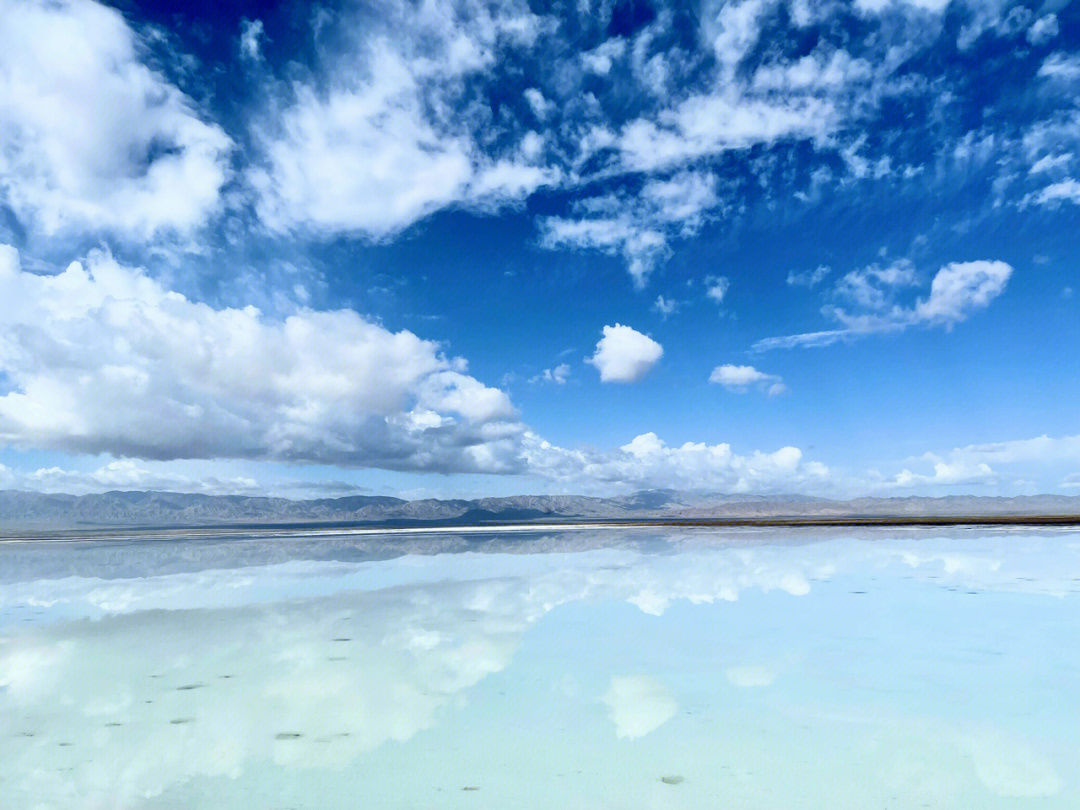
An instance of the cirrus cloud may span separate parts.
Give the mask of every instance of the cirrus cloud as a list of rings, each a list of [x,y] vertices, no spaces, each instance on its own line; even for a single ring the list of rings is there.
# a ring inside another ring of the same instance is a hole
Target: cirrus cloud
[[[855,310],[830,305],[823,308],[823,313],[840,323],[841,328],[762,339],[753,345],[756,352],[780,348],[827,346],[842,340],[874,334],[902,331],[915,326],[941,326],[948,330],[974,313],[985,308],[1002,293],[1013,272],[1012,266],[1002,261],[951,262],[942,267],[932,279],[929,295],[908,306],[893,303],[896,288],[915,284],[914,272],[907,263],[897,263],[887,268],[872,267],[846,275],[838,284],[836,292],[856,304]]]

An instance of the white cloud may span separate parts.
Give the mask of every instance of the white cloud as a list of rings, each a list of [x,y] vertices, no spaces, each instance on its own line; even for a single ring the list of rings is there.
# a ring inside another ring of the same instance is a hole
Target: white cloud
[[[1080,79],[1080,57],[1075,55],[1056,52],[1047,57],[1038,71],[1039,76],[1053,81],[1070,82]]]
[[[321,234],[352,233],[378,239],[388,237],[442,208],[458,203],[486,208],[521,199],[558,178],[558,170],[539,165],[519,148],[495,152],[482,148],[478,133],[488,122],[477,117],[480,107],[458,109],[464,80],[495,64],[499,50],[530,46],[540,26],[524,5],[510,3],[495,10],[435,0],[416,12],[404,4],[387,6],[381,23],[363,19],[351,23],[366,35],[351,51],[326,60],[325,71],[331,78],[328,87],[300,83],[280,92],[293,99],[263,119],[257,133],[261,149],[260,164],[248,172],[261,220],[275,231],[306,230]]]
[[[636,222],[628,215],[620,214],[614,217],[601,217],[581,219],[572,219],[560,217],[549,217],[541,222],[541,244],[546,248],[569,247],[580,249],[595,249],[609,254],[620,253],[625,257],[628,269],[636,286],[643,287],[657,259],[667,252],[667,237],[663,232],[643,223]]]
[[[1051,13],[1038,18],[1028,29],[1026,35],[1028,42],[1033,45],[1038,46],[1044,44],[1058,35],[1059,31],[1059,25],[1058,20],[1055,14]]]
[[[656,365],[663,355],[663,347],[651,338],[630,327],[618,324],[603,327],[603,337],[598,341],[594,355],[585,360],[599,370],[601,382],[633,383],[640,380]]]
[[[617,738],[635,739],[646,735],[670,720],[677,712],[677,704],[663,685],[653,677],[644,675],[612,677],[609,687],[602,700],[609,708],[609,717],[615,725]]]
[[[727,277],[721,276],[707,276],[705,280],[706,296],[718,304],[722,303],[730,286],[730,281]]]
[[[187,234],[204,224],[220,205],[220,190],[229,177],[228,162],[233,143],[220,127],[202,120],[191,99],[140,60],[141,43],[119,12],[89,0],[62,0],[40,3],[0,0],[0,145],[0,196],[20,217],[45,234],[68,232],[109,232],[133,239],[149,239],[165,234]]]
[[[1073,159],[1072,153],[1064,153],[1053,155],[1045,155],[1041,157],[1032,164],[1029,170],[1029,174],[1037,174],[1047,172],[1053,172],[1062,167],[1071,163]]]
[[[527,88],[523,94],[527,102],[538,120],[543,121],[554,111],[555,106],[552,102],[545,98],[544,94],[537,88]]]
[[[575,217],[548,217],[541,221],[541,245],[551,249],[563,247],[598,250],[610,254],[622,254],[636,287],[643,287],[656,263],[670,252],[669,243],[674,236],[688,237],[698,232],[711,212],[721,205],[717,192],[717,177],[710,172],[688,172],[647,180],[636,197],[612,194],[580,200],[574,206]]]
[[[381,47],[371,58],[371,81],[352,88],[341,88],[322,98],[312,89],[299,88],[296,104],[281,114],[281,132],[265,142],[266,167],[253,170],[248,178],[259,194],[258,210],[262,220],[277,231],[305,227],[327,232],[352,231],[385,237],[463,196],[474,171],[468,141],[439,132],[425,116],[416,80],[401,56]]]
[[[905,468],[886,485],[902,488],[931,485],[955,485],[981,483],[994,480],[995,474],[991,467],[985,463],[969,464],[962,461],[951,462],[937,461],[933,466],[933,475],[916,474]]]
[[[1001,471],[1017,465],[1027,465],[1028,470],[1033,467],[1042,473],[1044,480],[1049,480],[1049,474],[1058,474],[1080,463],[1080,436],[1069,435],[1057,437],[1043,435],[1036,438],[969,445],[938,453],[928,452],[914,461],[931,465],[932,472],[928,474],[918,473],[905,468],[895,476],[882,482],[885,486],[907,488],[935,485],[947,486],[981,484],[998,485],[1005,477]],[[1064,488],[1074,486],[1067,475],[1058,486]]]
[[[21,271],[16,251],[4,247],[0,254],[0,330],[0,361],[14,389],[0,398],[0,441],[21,446],[154,459],[229,457],[427,470],[517,471],[517,444],[522,430],[508,396],[466,374],[464,360],[446,358],[436,344],[405,331],[394,333],[347,310],[325,312],[302,309],[283,319],[268,318],[254,308],[218,309],[190,300],[98,251],[54,277]]]
[[[823,281],[828,276],[831,271],[830,267],[824,265],[820,265],[812,271],[795,272],[790,270],[786,279],[786,283],[791,286],[804,286],[812,288]]]
[[[841,324],[842,328],[758,340],[753,347],[757,352],[780,348],[827,346],[842,340],[872,334],[901,331],[914,326],[942,326],[949,329],[975,312],[985,308],[1002,293],[1013,271],[1012,266],[1000,261],[952,262],[941,268],[933,278],[929,295],[906,307],[891,303],[896,287],[913,283],[912,268],[901,264],[848,274],[838,285],[838,292],[854,301],[861,308],[855,312],[836,306],[826,306],[823,312]]]
[[[239,476],[223,479],[212,477],[195,478],[169,471],[153,470],[133,459],[122,459],[109,462],[90,472],[70,471],[58,467],[42,468],[19,476],[13,483],[13,488],[52,493],[83,494],[113,490],[150,490],[217,495],[263,495],[267,492],[257,481],[249,477]]]
[[[1080,181],[1071,178],[1048,185],[1029,198],[1039,204],[1052,206],[1064,202],[1080,204]]]
[[[684,164],[692,160],[736,149],[745,149],[759,143],[769,144],[786,139],[823,140],[835,127],[839,115],[830,101],[809,97],[795,97],[776,101],[741,97],[728,92],[716,95],[696,95],[658,114],[655,119],[641,118],[626,125],[619,134],[617,143],[623,162],[629,170],[650,171]]]
[[[256,60],[261,57],[261,39],[265,37],[264,25],[261,20],[251,20],[243,19],[241,23],[240,50],[242,55],[249,59]]]
[[[791,91],[795,90],[820,92],[829,89],[839,90],[846,87],[869,82],[873,76],[872,66],[863,59],[853,58],[844,50],[819,49],[793,62],[764,65],[754,73],[753,82],[755,90],[772,91],[782,90]]]
[[[849,272],[836,283],[835,294],[865,309],[876,310],[882,309],[891,302],[897,289],[918,284],[913,263],[907,260],[901,259],[885,267],[874,264],[862,269]]]
[[[1012,464],[1026,462],[1048,463],[1055,462],[1073,462],[1080,461],[1080,435],[1053,437],[1045,435],[1030,439],[971,445],[955,449],[951,452],[950,457],[978,463]]]
[[[531,378],[529,382],[533,384],[542,383],[550,383],[558,385],[562,385],[566,383],[571,370],[568,364],[564,363],[556,366],[550,369],[544,369],[542,373]]]
[[[710,0],[702,8],[702,35],[711,46],[725,76],[730,77],[734,70],[758,40],[760,35],[763,17],[776,6],[775,0],[746,0],[723,3]]]
[[[662,486],[753,492],[814,490],[829,485],[828,468],[805,460],[797,447],[737,456],[728,444],[689,443],[671,448],[650,432],[613,451],[566,449],[550,444],[522,425],[506,393],[468,376],[464,360],[445,357],[438,345],[406,331],[392,332],[348,310],[322,311],[300,308],[285,318],[270,318],[254,308],[219,309],[187,299],[137,269],[125,267],[101,251],[51,277],[20,270],[16,250],[0,249],[0,360],[10,389],[0,398],[0,442],[18,447],[111,455],[119,459],[92,473],[40,470],[32,489],[162,488],[190,491],[249,491],[255,483],[231,477],[200,481],[155,465],[156,460],[233,458],[443,472],[523,473],[578,489]],[[664,354],[658,342],[618,323],[607,327],[591,361],[605,381],[631,382],[644,376]],[[551,369],[552,383],[564,378],[562,367]]]
[[[744,455],[734,453],[730,445],[687,442],[679,446],[669,446],[653,432],[641,434],[615,451],[573,450],[553,446],[531,433],[526,434],[524,448],[529,470],[572,487],[622,486],[636,488],[663,488],[702,489],[739,493],[811,492],[831,485],[831,471],[820,462],[804,461],[802,451],[789,445],[771,453],[757,451]]]
[[[787,390],[780,376],[765,373],[747,365],[728,365],[715,366],[709,377],[709,382],[719,384],[730,390],[740,393],[745,393],[751,386],[767,392],[768,396],[775,396],[783,393]]]
[[[581,54],[582,63],[588,71],[605,77],[611,70],[613,61],[622,57],[626,50],[626,41],[621,38],[613,38],[606,41],[596,48]]]
[[[658,312],[665,319],[676,312],[679,306],[679,302],[675,300],[667,299],[662,295],[658,296],[652,307],[653,311]]]

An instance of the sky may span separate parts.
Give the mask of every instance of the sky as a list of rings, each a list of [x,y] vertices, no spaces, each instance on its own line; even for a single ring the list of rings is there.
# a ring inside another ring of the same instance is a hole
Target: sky
[[[76,493],[130,488],[309,497],[370,493],[434,498],[549,493],[616,494],[651,488],[826,496],[1080,494],[1080,4],[932,0],[487,3],[464,0],[352,3],[0,1],[0,487]]]

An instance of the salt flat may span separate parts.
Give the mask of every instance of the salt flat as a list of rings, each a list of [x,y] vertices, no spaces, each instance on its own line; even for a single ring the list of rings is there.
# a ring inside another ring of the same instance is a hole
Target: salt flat
[[[77,808],[614,807],[1076,807],[1080,797],[1075,767],[1080,717],[1080,533],[1065,528],[983,529],[613,529],[308,537],[213,537],[5,544],[0,548],[0,789],[10,807]]]

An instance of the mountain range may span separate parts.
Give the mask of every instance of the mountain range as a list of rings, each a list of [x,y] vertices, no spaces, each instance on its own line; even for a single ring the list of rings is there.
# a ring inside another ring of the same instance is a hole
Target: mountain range
[[[76,495],[10,490],[0,492],[0,530],[128,527],[194,527],[199,526],[301,524],[406,526],[413,525],[466,525],[498,522],[760,518],[883,517],[912,518],[970,516],[1080,515],[1080,496],[1043,495],[1008,497],[969,496],[876,498],[868,497],[843,501],[793,495],[762,496],[665,490],[650,490],[607,498],[569,495],[536,495],[473,499],[435,499],[407,500],[386,496],[355,496],[301,500],[273,497],[191,494],[154,491],[112,491],[98,494]]]

